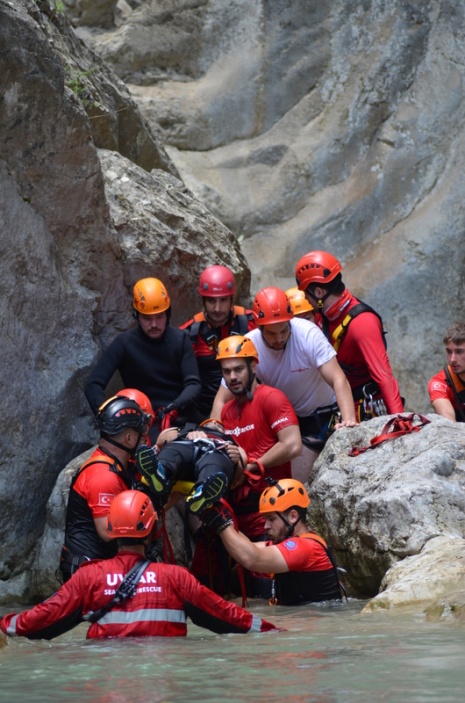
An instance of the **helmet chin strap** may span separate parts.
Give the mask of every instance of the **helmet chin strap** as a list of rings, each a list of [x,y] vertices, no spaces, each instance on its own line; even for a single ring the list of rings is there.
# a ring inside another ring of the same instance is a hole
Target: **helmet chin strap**
[[[247,363],[249,375],[249,380],[247,385],[246,396],[248,400],[252,401],[254,396],[251,389],[255,379],[255,373],[253,373],[251,368],[252,360],[248,358]]]
[[[282,513],[278,512],[277,514],[281,519],[284,523],[287,529],[285,538],[291,537],[293,534],[296,526],[300,519],[300,518],[295,522],[297,523],[292,524],[284,517]]]
[[[102,437],[109,443],[128,453],[130,457],[134,457],[141,438],[143,433],[139,433],[135,445],[132,449],[120,443],[114,439],[110,436],[102,433]]]
[[[319,313],[323,311],[324,302],[328,297],[331,293],[331,289],[327,291],[324,296],[320,297],[315,296],[311,291],[307,289],[306,294],[310,296],[316,304],[316,307]]]

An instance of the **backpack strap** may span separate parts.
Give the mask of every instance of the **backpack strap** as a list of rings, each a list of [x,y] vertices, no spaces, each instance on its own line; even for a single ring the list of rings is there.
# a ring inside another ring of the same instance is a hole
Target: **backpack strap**
[[[385,339],[386,332],[384,329],[382,319],[378,313],[370,306],[362,301],[359,301],[346,315],[341,323],[332,333],[332,339],[329,339],[337,353],[345,336],[348,328],[352,320],[359,315],[366,312],[369,312],[373,314],[379,319],[381,324],[383,341],[385,348],[387,348],[386,337]],[[325,335],[329,338],[329,332]]]
[[[71,482],[71,487],[73,486],[77,479],[80,474],[87,468],[92,465],[100,463],[106,464],[109,466],[109,470],[114,472],[120,474],[116,465],[116,460],[108,455],[104,455],[98,458],[91,457],[84,462],[79,468],[74,475]]]
[[[460,422],[465,422],[465,414],[462,403],[458,395],[456,388],[449,370],[448,366],[444,366],[443,370],[445,375],[447,384],[451,387],[457,406],[456,414],[460,417]]]
[[[195,344],[200,336],[208,346],[215,346],[214,342],[219,340],[216,334],[208,324],[203,310],[195,315],[188,331],[191,343]],[[230,335],[238,335],[245,336],[248,331],[248,325],[250,317],[245,308],[241,306],[234,306],[232,312],[230,330]]]
[[[422,427],[431,422],[424,416],[418,413],[412,413],[408,415],[399,414],[389,419],[383,428],[380,434],[371,439],[369,445],[364,447],[353,447],[347,454],[352,457],[357,456],[389,440],[408,434],[419,431]],[[416,418],[418,418],[418,424],[414,424]]]
[[[323,546],[325,551],[332,566],[334,568],[340,592],[341,599],[345,599],[348,603],[348,598],[347,593],[345,587],[340,578],[340,572],[346,573],[346,570],[338,566],[335,556],[331,547],[327,545],[326,541],[320,536],[313,532],[303,533],[304,534],[299,535],[299,538],[308,539],[315,541],[319,543]]]
[[[145,570],[151,562],[150,560],[141,560],[136,563],[126,575],[116,591],[115,595],[111,601],[101,608],[83,617],[83,620],[94,623],[101,619],[107,613],[115,606],[134,596],[136,592],[137,586]]]

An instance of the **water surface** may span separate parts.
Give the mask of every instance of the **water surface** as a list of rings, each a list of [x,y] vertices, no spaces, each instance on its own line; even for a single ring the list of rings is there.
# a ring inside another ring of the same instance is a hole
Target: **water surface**
[[[428,623],[418,616],[383,613],[360,615],[363,603],[355,601],[342,608],[313,606],[296,608],[271,607],[262,603],[252,603],[251,610],[285,628],[286,632],[248,635],[216,635],[190,624],[187,638],[149,638],[96,641],[85,640],[86,625],[50,642],[10,639],[7,647],[0,649],[0,702],[53,703],[67,701],[102,703],[190,703],[194,701],[240,703],[261,701],[289,703],[407,703],[462,703],[465,699],[465,628],[452,622]],[[12,610],[3,606],[1,614]]]

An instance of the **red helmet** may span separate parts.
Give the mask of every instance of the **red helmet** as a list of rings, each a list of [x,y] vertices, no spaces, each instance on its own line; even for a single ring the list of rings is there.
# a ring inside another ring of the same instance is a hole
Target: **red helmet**
[[[259,510],[261,513],[274,512],[284,512],[290,508],[295,507],[307,508],[310,503],[310,499],[303,485],[300,481],[293,479],[281,479],[264,490],[261,495],[259,501]]]
[[[236,292],[236,286],[234,276],[231,270],[225,266],[219,265],[214,265],[205,269],[200,276],[198,291],[201,297],[220,297],[235,296]]]
[[[327,252],[317,250],[309,252],[300,258],[296,266],[295,272],[296,280],[299,290],[305,291],[311,283],[328,284],[342,271],[342,267],[340,263],[334,256]]]
[[[276,287],[266,287],[257,293],[254,300],[252,310],[256,324],[260,326],[263,325],[284,322],[291,320],[294,316],[290,302],[284,291]]]
[[[106,530],[109,537],[114,538],[126,537],[135,538],[142,538],[148,536],[151,532],[157,518],[157,514],[150,499],[146,494],[136,490],[126,490],[118,494],[112,501],[107,518]]]
[[[136,402],[143,411],[153,419],[155,414],[150,400],[147,395],[137,389],[131,388],[126,388],[117,392],[115,396],[128,398]]]

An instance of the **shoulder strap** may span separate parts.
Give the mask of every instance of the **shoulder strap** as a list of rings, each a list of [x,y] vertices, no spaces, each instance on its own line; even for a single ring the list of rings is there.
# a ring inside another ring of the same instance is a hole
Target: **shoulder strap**
[[[115,463],[115,460],[109,456],[103,455],[102,457],[96,458],[91,457],[86,461],[84,463],[80,468],[78,472],[79,473],[86,468],[94,464],[101,463],[112,465]]]
[[[200,330],[202,323],[206,321],[205,318],[204,311],[198,313],[193,317],[193,321],[188,331],[191,343],[194,344],[197,342]]]
[[[118,472],[115,468],[115,460],[108,456],[104,455],[98,458],[91,457],[84,462],[79,468],[74,475],[72,479],[71,486],[73,486],[79,475],[87,468],[92,465],[100,463],[108,464],[110,472],[112,470]]]
[[[248,329],[248,317],[245,308],[241,306],[234,306],[233,311],[233,322],[231,326],[231,334],[237,334],[243,336],[247,335]]]
[[[94,623],[101,619],[106,613],[110,611],[113,606],[124,602],[127,598],[132,598],[135,594],[137,586],[145,570],[151,562],[150,560],[141,560],[136,563],[126,575],[117,590],[112,600],[101,608],[83,617],[83,620]]]
[[[320,543],[325,549],[327,548],[327,544],[325,540],[321,537],[315,533],[311,532],[307,532],[299,535],[299,538],[304,539],[311,539]]]
[[[348,603],[348,599],[345,587],[340,578],[340,572],[346,573],[344,568],[338,566],[337,562],[332,549],[326,542],[324,539],[315,533],[309,532],[299,535],[300,538],[313,540],[319,543],[323,546],[329,560],[335,572],[336,577],[342,599],[344,598]]]
[[[449,370],[447,365],[443,368],[445,375],[447,383],[451,388],[457,405],[457,413],[461,419],[461,422],[465,422],[465,414],[462,403],[459,397],[454,383]]]
[[[385,339],[386,332],[383,326],[383,322],[381,316],[370,306],[362,301],[359,301],[347,314],[341,323],[333,332],[331,341],[335,350],[338,351],[346,333],[351,321],[359,315],[365,312],[369,312],[375,315],[381,322],[383,342],[386,349],[387,348],[386,337]]]
[[[431,422],[424,416],[418,413],[412,413],[408,415],[399,414],[391,418],[385,425],[379,435],[371,439],[369,445],[364,447],[353,447],[348,453],[349,456],[354,457],[387,441],[407,434],[419,431],[422,427]],[[414,424],[415,418],[418,418],[418,424]]]

